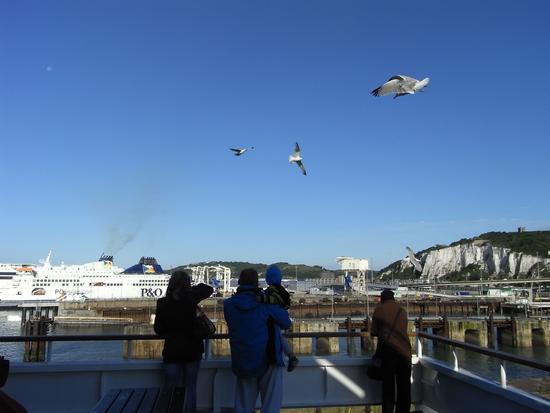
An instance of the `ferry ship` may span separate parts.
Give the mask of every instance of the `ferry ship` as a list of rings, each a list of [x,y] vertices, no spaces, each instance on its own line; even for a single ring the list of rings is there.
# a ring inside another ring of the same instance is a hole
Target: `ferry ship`
[[[16,266],[8,264],[0,264],[0,270],[4,276],[0,281],[0,301],[82,301],[88,299],[153,298],[164,296],[170,275],[165,273],[154,257],[142,257],[138,264],[126,269],[114,265],[112,256],[102,255],[98,261],[88,263],[80,265],[63,265],[55,266],[50,263],[51,251],[41,265],[35,266]]]

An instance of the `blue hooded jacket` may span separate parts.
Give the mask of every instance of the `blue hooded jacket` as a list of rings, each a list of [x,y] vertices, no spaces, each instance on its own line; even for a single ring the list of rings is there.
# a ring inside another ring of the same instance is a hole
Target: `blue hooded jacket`
[[[278,305],[270,304],[263,304],[257,301],[257,295],[262,293],[257,287],[245,285],[239,287],[238,293],[224,301],[224,315],[227,323],[230,340],[232,365],[232,369],[235,375],[241,378],[257,378],[263,376],[268,367],[269,361],[267,351],[269,334],[268,329],[268,322],[271,318],[275,329],[273,336],[275,348],[276,365],[284,366],[280,329],[289,329],[291,322],[287,311]]]

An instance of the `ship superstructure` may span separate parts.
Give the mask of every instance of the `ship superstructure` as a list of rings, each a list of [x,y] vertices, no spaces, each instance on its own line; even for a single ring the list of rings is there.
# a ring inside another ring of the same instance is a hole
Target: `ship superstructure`
[[[52,265],[50,261],[51,252],[40,265],[33,267],[31,271],[23,270],[7,275],[0,288],[0,301],[23,301],[46,300],[69,301],[89,299],[156,298],[164,296],[170,275],[164,273],[162,268],[153,257],[142,257],[138,264],[126,269],[114,265],[112,256],[102,255],[98,261],[77,265]],[[8,266],[4,272],[8,273]]]

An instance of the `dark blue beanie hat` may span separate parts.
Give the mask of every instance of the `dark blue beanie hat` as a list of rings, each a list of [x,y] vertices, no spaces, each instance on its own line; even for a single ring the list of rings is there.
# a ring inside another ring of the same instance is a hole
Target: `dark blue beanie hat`
[[[282,280],[282,274],[280,269],[275,265],[272,265],[267,268],[265,277],[267,285],[280,285]]]

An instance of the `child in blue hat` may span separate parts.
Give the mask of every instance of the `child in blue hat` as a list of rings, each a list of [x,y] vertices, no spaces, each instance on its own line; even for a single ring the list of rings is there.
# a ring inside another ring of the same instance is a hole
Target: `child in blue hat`
[[[276,265],[272,265],[267,268],[265,279],[268,286],[264,291],[262,302],[266,303],[279,305],[286,309],[289,309],[291,302],[289,292],[281,285],[282,279],[282,274],[279,268]],[[282,348],[284,353],[288,358],[288,362],[287,371],[290,372],[294,370],[299,361],[292,350],[287,340],[281,333]]]

